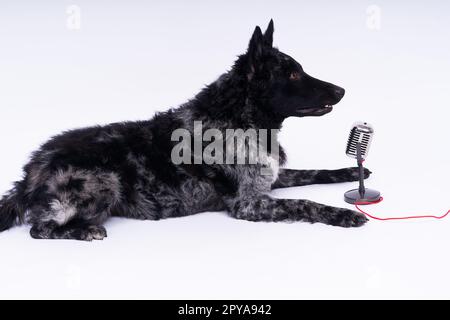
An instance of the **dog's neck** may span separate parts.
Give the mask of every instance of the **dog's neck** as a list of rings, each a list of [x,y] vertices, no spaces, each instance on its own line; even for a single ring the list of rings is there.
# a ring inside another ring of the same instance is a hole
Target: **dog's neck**
[[[249,96],[249,85],[248,80],[245,75],[241,75],[233,70],[224,74],[214,82],[203,89],[194,99],[187,103],[184,107],[190,110],[194,119],[200,120],[204,118],[219,122],[225,122],[236,128],[276,129],[280,129],[283,119],[272,113],[264,105],[263,98],[257,95]]]

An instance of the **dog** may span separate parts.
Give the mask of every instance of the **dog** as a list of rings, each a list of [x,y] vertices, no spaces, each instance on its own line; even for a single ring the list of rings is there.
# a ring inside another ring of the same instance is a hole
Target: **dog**
[[[367,222],[366,216],[348,209],[334,207],[306,200],[272,198],[268,194],[271,189],[318,184],[357,181],[358,168],[347,168],[336,170],[296,170],[279,168],[286,162],[286,155],[280,145],[276,157],[272,156],[271,148],[267,147],[267,156],[252,164],[224,164],[188,163],[176,164],[171,160],[175,143],[172,138],[173,131],[181,128],[192,133],[194,121],[201,121],[205,128],[214,128],[221,132],[233,128],[270,130],[275,139],[284,119],[291,117],[321,116],[329,113],[345,94],[344,88],[314,78],[306,73],[297,61],[273,47],[274,24],[272,19],[265,32],[258,26],[254,30],[246,52],[238,57],[231,69],[205,88],[187,103],[156,115],[149,121],[125,122],[68,131],[52,138],[33,153],[29,162],[24,168],[24,177],[0,200],[0,232],[15,225],[25,223],[31,225],[30,235],[37,239],[53,239],[100,240],[107,236],[103,223],[112,216],[149,220],[186,216],[205,211],[227,211],[231,217],[251,221],[303,221],[345,227],[358,227]],[[365,179],[372,173],[366,169]]]

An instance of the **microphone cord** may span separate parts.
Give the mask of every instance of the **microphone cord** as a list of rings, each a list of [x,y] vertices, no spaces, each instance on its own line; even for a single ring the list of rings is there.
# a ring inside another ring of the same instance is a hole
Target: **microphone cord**
[[[382,221],[395,220],[417,219],[424,218],[444,219],[450,212],[450,210],[449,210],[444,214],[440,216],[430,215],[407,216],[403,217],[392,217],[382,218],[374,216],[362,210],[359,206],[362,205],[368,205],[380,203],[383,199],[383,197],[379,197],[381,198],[378,201],[374,202],[358,202],[354,203],[355,206],[358,211],[367,216],[373,219]]]

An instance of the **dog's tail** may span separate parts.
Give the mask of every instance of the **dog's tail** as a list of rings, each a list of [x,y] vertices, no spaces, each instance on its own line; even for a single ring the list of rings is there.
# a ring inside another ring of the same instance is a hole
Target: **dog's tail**
[[[20,183],[16,183],[15,187],[3,196],[0,201],[0,232],[4,231],[10,228],[14,225],[18,225],[23,223],[25,210],[23,209],[20,193],[21,195],[21,187]]]

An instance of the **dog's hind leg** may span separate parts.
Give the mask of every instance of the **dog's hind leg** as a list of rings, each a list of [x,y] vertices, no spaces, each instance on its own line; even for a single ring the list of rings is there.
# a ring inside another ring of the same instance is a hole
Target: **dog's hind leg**
[[[62,226],[58,226],[54,221],[35,225],[31,228],[30,233],[33,238],[38,239],[67,239],[89,241],[94,240],[101,240],[107,236],[106,230],[103,226],[95,225],[90,225],[83,222],[74,220]]]
[[[315,184],[321,184],[345,182],[357,181],[359,178],[359,169],[355,166],[350,168],[346,168],[334,170],[302,170],[284,169],[280,169],[277,180],[272,185],[272,189],[278,188],[282,188]],[[369,177],[371,173],[369,169],[364,169],[364,173],[365,179]]]
[[[69,239],[90,241],[94,239],[100,240],[107,236],[105,228],[101,224],[107,219],[108,214],[104,207],[100,208],[98,202],[94,199],[86,200],[81,202],[68,199],[75,197],[67,194],[66,198],[61,198],[52,200],[47,204],[33,206],[30,210],[29,222],[33,225],[30,231],[31,236],[36,239]]]
[[[33,206],[30,210],[29,222],[33,225],[30,231],[31,236],[36,239],[69,239],[90,241],[94,239],[100,240],[107,236],[105,228],[101,224],[108,218],[108,213],[104,209],[99,207],[99,203],[94,199],[87,200],[81,202],[68,199],[75,197],[67,195],[65,199],[60,198],[52,200],[47,204]]]
[[[70,168],[66,170],[60,170],[49,177],[41,188],[42,192],[36,194],[29,208],[27,219],[32,226],[30,233],[33,238],[42,239],[65,239],[84,240],[103,239],[106,235],[106,231],[102,224],[110,216],[112,208],[119,203],[121,196],[121,186],[117,174],[111,173]]]

